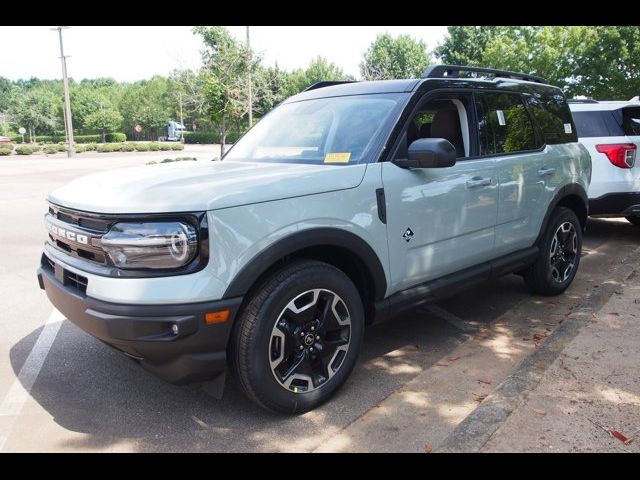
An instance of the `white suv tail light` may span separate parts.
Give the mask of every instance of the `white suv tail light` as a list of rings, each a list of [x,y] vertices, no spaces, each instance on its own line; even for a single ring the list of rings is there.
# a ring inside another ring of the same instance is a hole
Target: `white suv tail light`
[[[595,146],[597,151],[605,154],[613,165],[620,168],[627,169],[634,167],[636,152],[637,148],[635,144],[599,144]]]

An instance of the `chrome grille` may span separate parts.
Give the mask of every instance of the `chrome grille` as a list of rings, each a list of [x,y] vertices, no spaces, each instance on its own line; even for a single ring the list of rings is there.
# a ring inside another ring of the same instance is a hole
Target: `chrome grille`
[[[100,237],[107,231],[114,222],[85,213],[50,205],[48,214],[44,217],[48,230],[48,244],[57,250],[73,257],[102,265],[107,263],[106,256],[100,244]]]

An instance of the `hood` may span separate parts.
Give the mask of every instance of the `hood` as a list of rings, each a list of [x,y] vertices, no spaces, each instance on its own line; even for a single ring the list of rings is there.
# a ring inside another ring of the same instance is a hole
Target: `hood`
[[[352,188],[356,187],[362,180],[367,165],[340,166],[222,161],[212,162],[186,162],[179,162],[113,170],[81,177],[52,192],[48,198],[53,203],[73,209],[99,213],[162,213],[210,210]]]

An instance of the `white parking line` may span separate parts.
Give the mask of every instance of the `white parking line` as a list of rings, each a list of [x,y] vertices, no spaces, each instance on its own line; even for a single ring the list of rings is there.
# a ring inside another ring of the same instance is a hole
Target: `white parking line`
[[[0,452],[3,448],[15,421],[29,397],[30,392],[35,382],[58,332],[64,318],[60,312],[54,309],[49,317],[18,375],[5,397],[0,405],[0,417],[13,417],[6,424],[3,422],[4,427],[0,432]]]

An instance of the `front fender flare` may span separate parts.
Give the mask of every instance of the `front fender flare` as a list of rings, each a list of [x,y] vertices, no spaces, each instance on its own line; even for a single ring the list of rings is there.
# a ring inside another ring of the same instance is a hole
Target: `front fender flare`
[[[379,257],[367,242],[359,236],[346,230],[331,228],[313,228],[300,231],[283,238],[263,250],[255,256],[242,268],[231,282],[224,293],[223,298],[231,298],[245,295],[258,278],[267,271],[270,267],[283,258],[296,252],[309,247],[330,246],[340,247],[349,251],[355,256],[360,259],[367,269],[372,279],[375,301],[384,298],[387,287],[387,283],[384,269]]]

